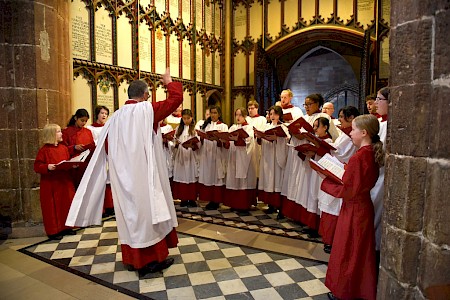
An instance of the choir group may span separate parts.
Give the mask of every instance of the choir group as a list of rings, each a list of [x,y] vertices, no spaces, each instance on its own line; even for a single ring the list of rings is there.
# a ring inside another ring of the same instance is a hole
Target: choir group
[[[375,299],[381,233],[380,229],[384,178],[383,157],[383,146],[386,140],[386,125],[389,100],[389,88],[382,88],[375,97],[367,97],[366,102],[370,114],[361,116],[357,108],[350,106],[340,108],[337,120],[331,116],[334,109],[332,103],[325,103],[321,94],[313,94],[306,97],[304,102],[305,114],[291,103],[294,94],[288,89],[281,93],[279,102],[269,108],[265,117],[258,115],[258,102],[249,100],[246,108],[237,108],[234,112],[234,124],[229,127],[223,121],[220,106],[210,106],[205,113],[205,119],[195,123],[192,110],[179,108],[168,118],[160,123],[158,133],[162,141],[173,198],[181,200],[181,206],[197,207],[197,200],[208,202],[206,210],[218,209],[222,204],[238,211],[250,210],[259,201],[267,204],[267,213],[277,213],[277,219],[287,218],[305,225],[304,231],[312,238],[321,237],[324,243],[324,252],[331,253],[325,285],[330,289],[329,298],[334,299]],[[63,235],[75,233],[65,223],[74,194],[88,163],[81,164],[74,168],[58,168],[57,163],[80,154],[87,149],[94,149],[100,132],[108,117],[109,111],[107,107],[101,106],[95,109],[95,121],[89,126],[85,126],[90,116],[85,109],[78,109],[64,130],[52,123],[44,128],[44,145],[39,151],[34,165],[35,171],[41,174],[41,204],[45,229],[49,238],[60,239]],[[318,161],[325,155],[330,155],[344,164],[345,171],[339,179],[315,171],[311,166],[310,160]],[[105,216],[113,213],[112,189],[107,181],[103,211]]]

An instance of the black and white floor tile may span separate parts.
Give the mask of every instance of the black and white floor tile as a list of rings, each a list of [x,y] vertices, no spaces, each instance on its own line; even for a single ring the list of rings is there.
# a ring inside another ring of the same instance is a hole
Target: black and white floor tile
[[[139,299],[288,299],[327,299],[327,289],[323,284],[327,266],[323,263],[226,243],[180,233],[178,247],[170,250],[170,255],[175,261],[171,267],[159,273],[155,273],[148,279],[139,278],[137,272],[127,271],[123,266],[115,219],[105,220],[102,227],[92,227],[78,230],[76,235],[66,236],[60,241],[50,240],[22,249],[22,252],[89,279]]]

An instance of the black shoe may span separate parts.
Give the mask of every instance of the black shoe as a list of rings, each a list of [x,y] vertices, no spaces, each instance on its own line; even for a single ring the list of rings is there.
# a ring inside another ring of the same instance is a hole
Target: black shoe
[[[48,235],[48,238],[51,240],[61,240],[63,237],[64,236],[60,233],[52,235]]]
[[[180,203],[180,207],[187,207],[188,206],[188,202],[190,201],[181,201]]]
[[[311,238],[319,238],[320,236],[316,230],[311,230],[309,234],[308,232],[308,237]]]
[[[263,211],[267,214],[271,214],[275,212],[276,212],[276,210],[274,206],[270,205],[267,207],[269,208]]]
[[[331,252],[332,246],[327,244],[325,244],[323,250],[324,252],[330,254]]]
[[[60,233],[63,235],[76,235],[77,233],[72,229],[67,229],[62,232]]]
[[[210,202],[204,207],[208,210],[215,210],[219,208],[219,204],[220,203]]]
[[[334,296],[331,292],[329,292],[327,293],[328,299],[333,300],[340,300]]]
[[[106,208],[105,210],[105,214],[108,216],[114,216],[115,214],[114,208]]]
[[[124,263],[124,267],[129,271],[136,271],[135,267],[133,265],[125,264]]]
[[[191,200],[189,200],[187,204],[188,207],[197,207],[197,203],[195,201]]]
[[[145,277],[147,274],[152,273],[160,272],[165,269],[169,267],[174,263],[174,259],[172,258],[168,258],[161,262],[152,262],[150,263],[144,267],[138,270],[138,273],[140,277]]]
[[[283,214],[282,214],[280,210],[279,212],[276,219],[279,220],[281,220],[285,218]]]

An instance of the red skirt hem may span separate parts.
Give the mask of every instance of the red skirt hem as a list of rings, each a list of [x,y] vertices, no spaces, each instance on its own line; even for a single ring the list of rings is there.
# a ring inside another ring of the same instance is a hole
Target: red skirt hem
[[[183,183],[174,181],[172,185],[172,191],[173,197],[174,199],[178,199],[182,201],[192,200],[195,201],[197,200],[197,183]]]
[[[198,195],[199,195],[198,199],[202,201],[208,201],[216,203],[222,203],[223,201],[223,196],[225,193],[225,186],[205,186],[204,184],[198,183]]]
[[[230,208],[242,210],[247,210],[251,208],[251,206],[257,204],[256,197],[256,189],[237,190],[227,189],[225,191],[225,196],[223,202],[223,204],[230,207]]]
[[[282,214],[286,217],[298,222],[301,222],[301,212],[303,207],[295,202],[290,200],[288,200],[286,196],[282,196],[281,203]]]
[[[262,201],[263,202],[276,208],[280,208],[281,206],[281,194],[278,192],[266,192],[262,190],[259,190],[258,193],[258,200]]]
[[[302,206],[301,207],[302,210],[300,216],[301,220],[301,224],[302,223],[308,226],[310,229],[317,230],[319,229],[320,220],[320,216],[318,214],[307,211],[307,209]]]
[[[113,201],[111,186],[112,185],[108,184],[107,183],[105,191],[104,204],[104,209],[110,208],[114,208]]]
[[[131,265],[136,269],[140,269],[152,262],[156,261],[160,262],[164,261],[167,257],[169,253],[168,248],[172,248],[176,247],[178,243],[178,239],[175,227],[164,239],[154,245],[144,248],[133,248],[128,245],[124,244],[121,245],[122,256],[122,260],[124,264]]]
[[[337,223],[338,217],[324,212],[323,211],[320,219],[319,232],[319,233],[322,237],[324,244],[332,245]]]

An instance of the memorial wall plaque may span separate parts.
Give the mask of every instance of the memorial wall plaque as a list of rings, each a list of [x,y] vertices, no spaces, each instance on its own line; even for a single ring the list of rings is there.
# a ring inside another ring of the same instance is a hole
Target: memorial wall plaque
[[[179,59],[179,44],[178,37],[175,32],[170,35],[170,43],[169,62],[170,72],[172,76],[179,77],[180,77],[180,73],[179,70],[180,66]]]
[[[119,86],[118,91],[119,108],[124,105],[127,100],[128,100],[128,89],[129,83],[126,81],[122,81]]]
[[[357,3],[358,19],[357,21],[361,23],[363,25],[364,29],[367,29],[369,24],[375,19],[374,14],[374,0],[358,0]]]
[[[148,25],[144,23],[140,23],[139,28],[139,61],[140,69],[144,71],[150,72],[152,71],[151,56],[151,33],[148,29]]]
[[[185,26],[188,27],[191,22],[191,17],[190,12],[191,12],[189,3],[184,2],[183,4],[182,2],[182,19]]]
[[[213,21],[214,23],[214,29],[215,35],[217,39],[221,36],[221,28],[222,24],[221,21],[221,17],[220,8],[218,4],[216,4],[214,5],[215,9],[215,12]]]
[[[71,5],[71,35],[72,57],[85,60],[90,60],[90,41],[89,34],[90,30],[89,23],[89,12],[84,3],[75,0]]]
[[[203,16],[203,1],[201,0],[196,0],[196,20],[197,30],[199,30],[202,28],[204,28],[202,16]]]
[[[197,44],[196,51],[196,80],[199,82],[203,82],[203,50],[202,50],[200,45]]]
[[[389,66],[390,62],[389,61],[389,38],[384,38],[380,46],[380,50],[379,71],[379,78],[389,78],[390,73]]]
[[[104,77],[100,79],[97,85],[97,105],[102,106],[106,106],[111,111],[109,112],[114,112],[114,90],[111,83],[110,79]]]
[[[96,11],[95,16],[95,39],[96,61],[98,62],[108,64],[112,64],[112,56],[113,52],[112,45],[112,21],[110,17],[108,12],[102,7]]]
[[[132,48],[133,44],[132,39],[132,27],[130,23],[128,18],[123,15],[117,18],[117,61],[118,65],[124,67],[128,68],[132,68]]]
[[[255,40],[257,40],[261,35],[262,37],[262,27],[263,29],[262,20],[262,7],[259,3],[253,3],[251,7],[250,8],[250,20],[252,20],[252,26],[250,26],[250,36]],[[245,26],[247,27],[247,23]]]
[[[169,1],[169,8],[170,16],[172,20],[176,21],[179,16],[179,8],[178,1],[174,1],[173,0]]]
[[[221,80],[220,74],[221,76],[220,69],[220,55],[218,51],[214,52],[214,54],[215,58],[214,59],[214,69],[215,73],[214,84],[219,86],[220,84],[220,78]]]
[[[191,80],[191,46],[187,38],[184,38],[182,42],[182,67],[183,65],[182,74],[182,78],[187,80]]]
[[[212,84],[212,76],[213,72],[212,65],[212,60],[213,56],[210,52],[209,49],[206,49],[205,52],[205,82],[211,84]]]
[[[235,13],[235,21],[234,19],[235,26],[234,30],[235,34],[235,39],[239,42],[243,41],[245,39],[247,32],[247,12],[245,6],[241,3],[236,10]]]
[[[164,74],[167,67],[166,56],[166,37],[161,27],[157,27],[155,31],[155,64],[155,72],[159,74]]]
[[[154,0],[154,4],[156,8],[156,10],[159,15],[163,14],[166,10],[166,1],[164,0]],[[173,2],[173,0],[172,1],[169,2]]]
[[[212,12],[213,6],[210,2],[209,5],[205,5],[204,9],[205,11],[205,30],[208,36],[211,34],[212,30],[212,23],[213,21],[212,16]]]

